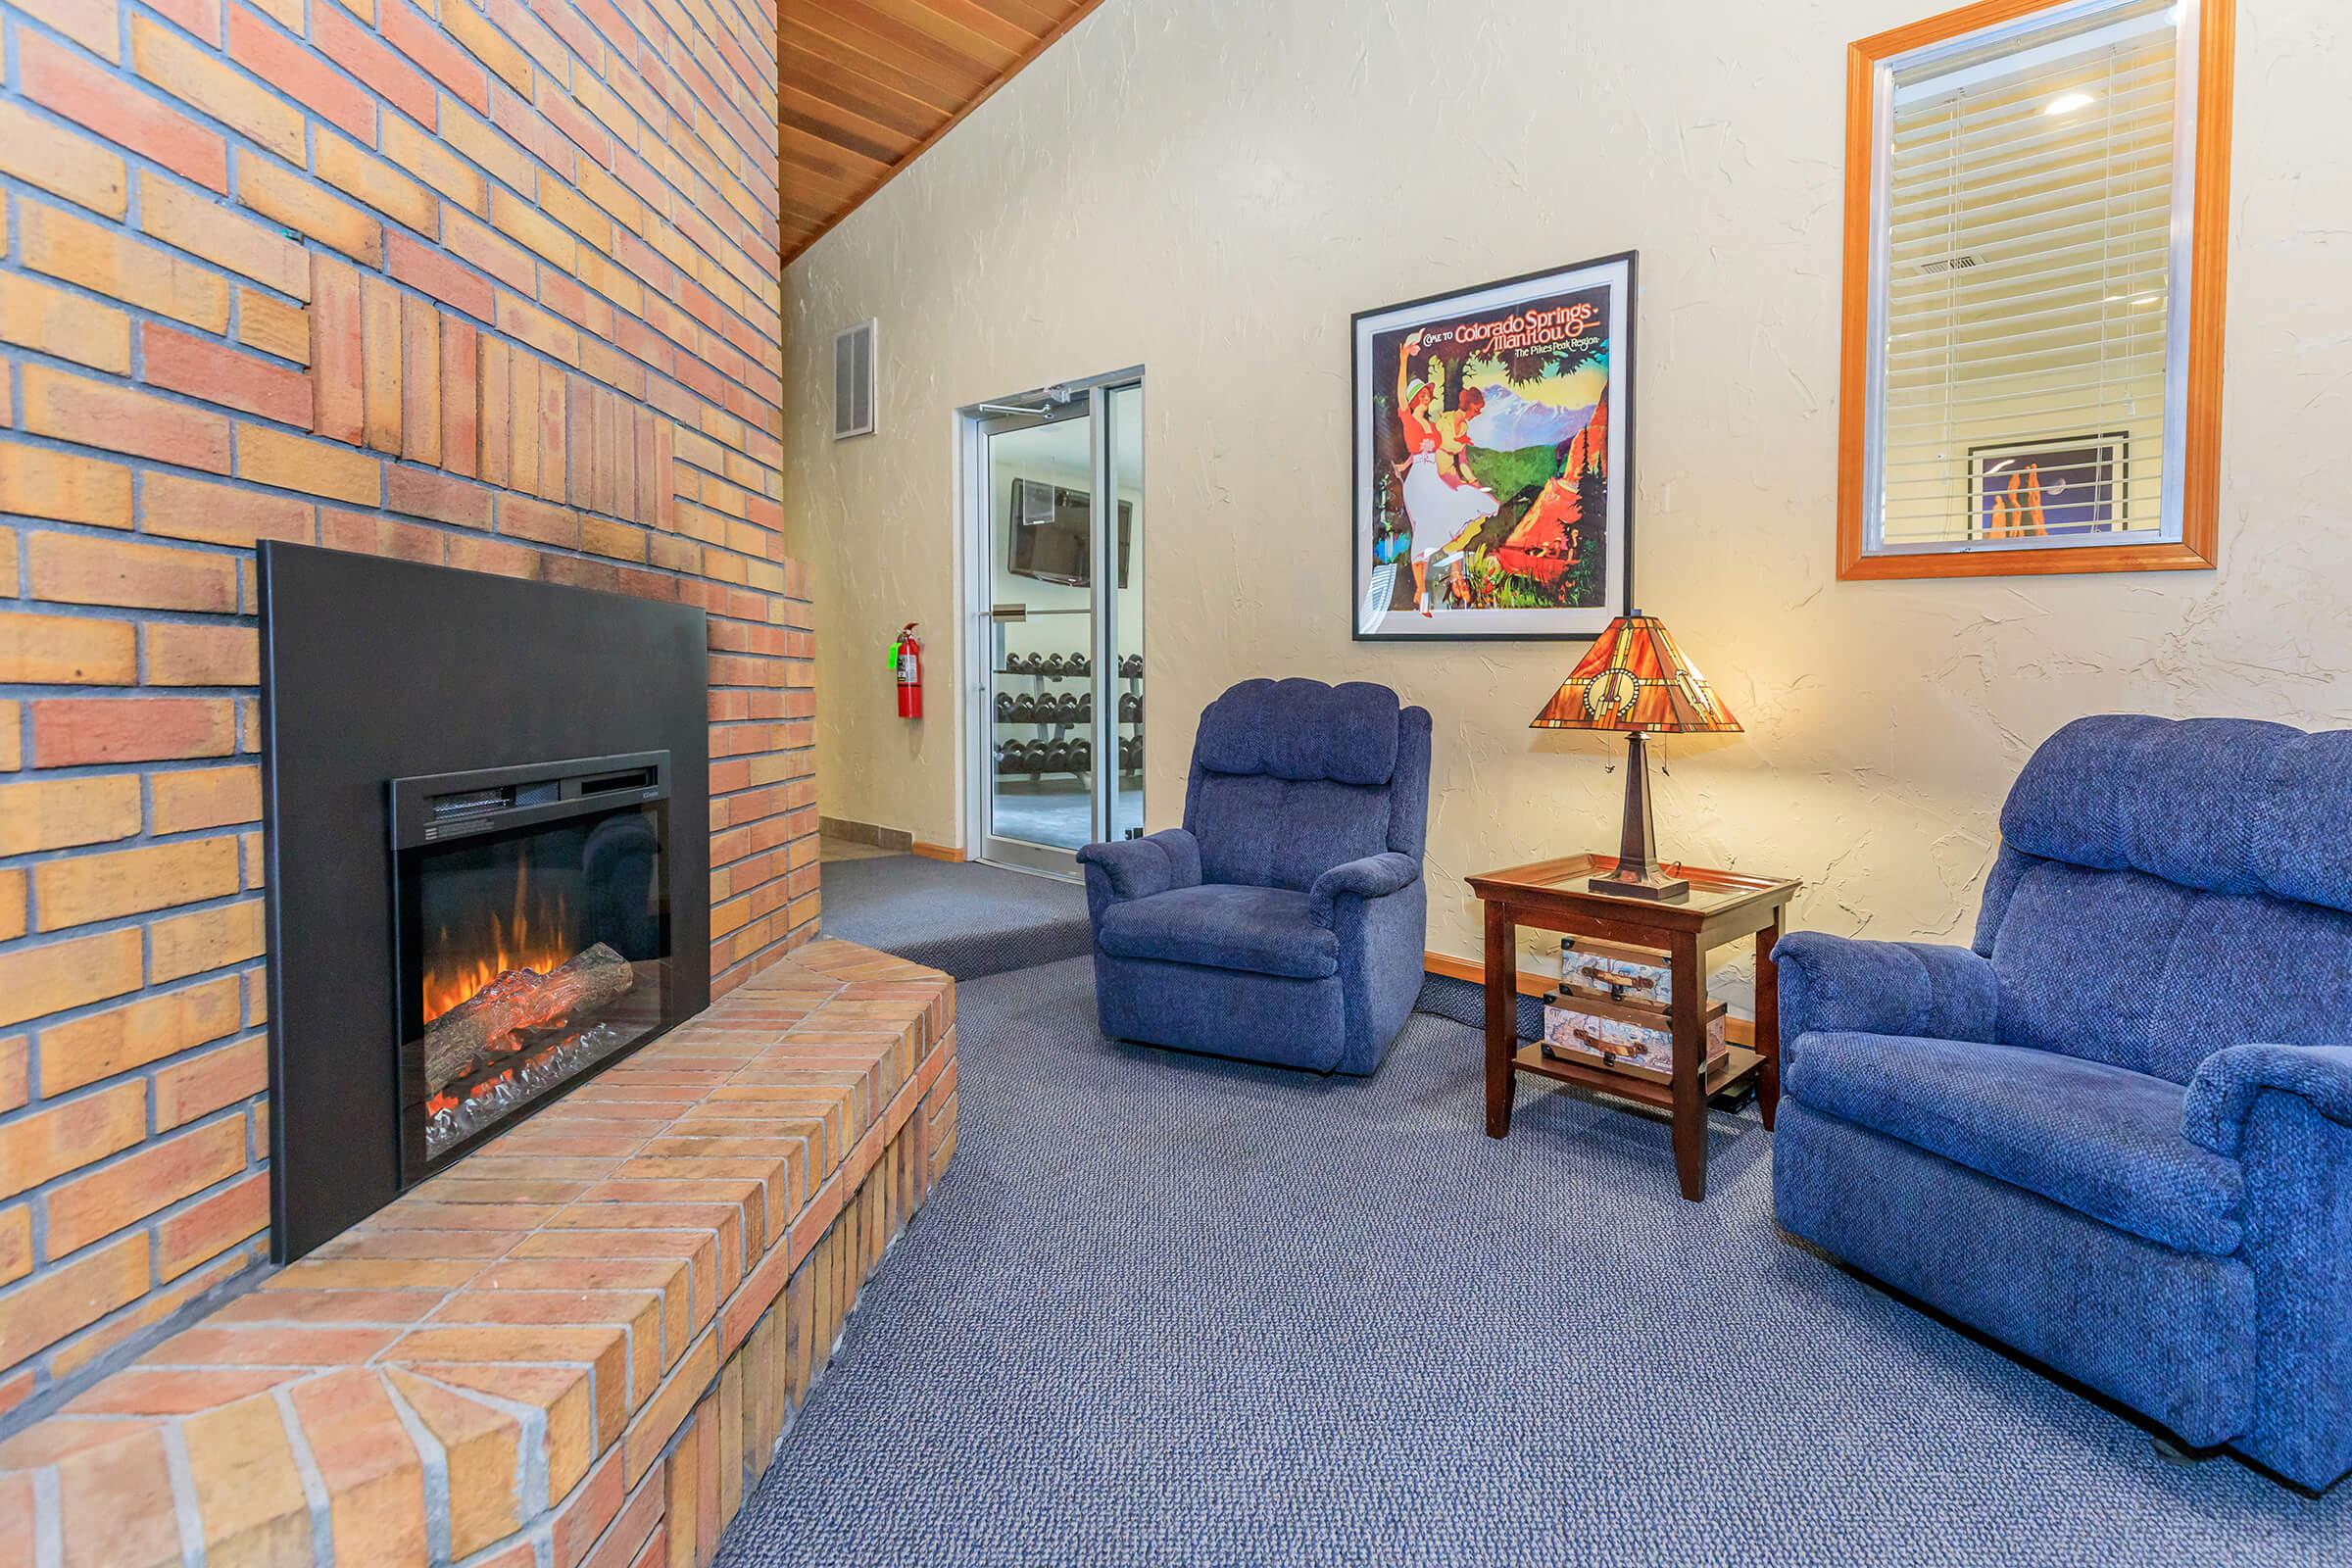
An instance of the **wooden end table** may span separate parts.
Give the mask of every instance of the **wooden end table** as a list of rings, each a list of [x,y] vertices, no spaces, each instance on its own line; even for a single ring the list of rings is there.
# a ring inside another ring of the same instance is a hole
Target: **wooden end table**
[[[1666,869],[1690,883],[1687,902],[1659,903],[1589,890],[1586,879],[1616,868],[1614,857],[1581,855],[1468,877],[1484,905],[1487,1134],[1501,1139],[1510,1131],[1516,1073],[1528,1073],[1630,1100],[1668,1112],[1681,1192],[1693,1202],[1705,1199],[1705,1104],[1708,1098],[1755,1078],[1760,1114],[1768,1130],[1774,1123],[1779,1096],[1778,975],[1770,954],[1782,930],[1784,910],[1802,883],[1678,865]],[[1553,1059],[1517,1040],[1517,929],[1520,925],[1667,952],[1673,977],[1670,1017],[1673,1040],[1673,1082],[1665,1085],[1601,1066]],[[1756,941],[1755,1051],[1733,1047],[1723,1067],[1710,1076],[1704,1061],[1705,959],[1712,950],[1750,936]]]

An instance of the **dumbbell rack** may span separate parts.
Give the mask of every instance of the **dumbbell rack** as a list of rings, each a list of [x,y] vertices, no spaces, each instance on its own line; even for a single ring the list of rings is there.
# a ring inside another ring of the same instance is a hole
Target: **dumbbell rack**
[[[1135,737],[1139,743],[1138,754],[1140,758],[1144,723],[1141,708],[1143,676],[1140,671],[1134,675],[1118,674],[1114,678],[1126,683],[1126,692],[1138,699],[1138,715],[1132,719],[1116,717],[1116,702],[1112,706],[1111,719],[1113,728],[1112,742],[1114,746],[1121,737],[1115,732],[1122,727],[1132,726]],[[1140,765],[1134,767],[1120,766],[1121,778],[1141,778],[1143,771]]]
[[[1037,728],[1053,731],[1053,740],[1069,740],[1071,731],[1094,728],[1104,719],[1100,707],[1094,716],[1086,719],[1019,718],[991,714],[992,722],[999,727]],[[1076,680],[1092,683],[1092,673],[1078,675],[1066,669],[1059,671],[1011,667],[1008,663],[994,670],[997,677],[1026,677],[1038,682],[1037,695],[1044,695],[1044,683]],[[1007,771],[999,767],[997,777],[1041,777],[1059,772],[1082,774],[1083,770],[1072,768],[1053,769],[1040,766],[1023,766]],[[1114,745],[1118,726],[1131,726],[1140,739],[1144,720],[1140,716],[1133,719],[1115,719],[1111,724]],[[1140,697],[1142,674],[1113,676],[1127,685],[1127,691]],[[1140,778],[1143,769],[1122,767],[1121,776]]]

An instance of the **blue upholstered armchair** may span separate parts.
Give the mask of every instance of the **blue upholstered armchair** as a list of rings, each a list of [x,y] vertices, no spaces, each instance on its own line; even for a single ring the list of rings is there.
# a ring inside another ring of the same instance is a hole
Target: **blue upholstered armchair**
[[[1367,1074],[1376,1069],[1414,1004],[1424,974],[1426,898],[1421,880],[1432,725],[1429,713],[1377,684],[1251,680],[1231,688],[1205,710],[1199,726],[1182,828],[1081,850],[1093,924],[1099,1015],[1105,1036],[1322,1071]]]
[[[2352,730],[2309,735],[2271,723],[2103,715],[2068,725],[2037,751],[2012,790],[1973,949],[1791,935],[1780,944],[1784,1090],[1774,1150],[1775,1206],[1784,1228],[2151,1418],[2193,1447],[2228,1446],[2297,1483],[2320,1489],[2352,1467]]]

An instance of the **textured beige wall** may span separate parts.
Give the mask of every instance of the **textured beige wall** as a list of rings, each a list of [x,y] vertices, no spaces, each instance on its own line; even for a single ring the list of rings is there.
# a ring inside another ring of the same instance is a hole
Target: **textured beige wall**
[[[1745,735],[1671,744],[1657,794],[1667,855],[1807,879],[1799,923],[1885,938],[1968,936],[2004,789],[2034,745],[2071,716],[2115,709],[2352,724],[2352,563],[2343,446],[2352,411],[2352,36],[2336,0],[2248,0],[2241,7],[2220,571],[1920,583],[1838,583],[1833,565],[1844,44],[1936,9],[1930,0],[1658,0],[1561,7],[1556,0],[1113,0],[788,272],[787,526],[817,576],[824,810],[965,843],[956,723],[891,719],[882,640],[907,617],[946,632],[957,612],[952,410],[1010,390],[1142,363],[1149,378],[1151,825],[1177,821],[1194,713],[1236,678],[1273,673],[1386,682],[1437,714],[1430,861],[1432,945],[1474,954],[1479,924],[1464,873],[1613,840],[1618,786],[1610,742],[1525,729],[1574,656],[1574,644],[1357,645],[1348,639],[1348,314],[1628,247],[1641,250],[1636,524],[1638,600],[1665,618],[1748,727]],[[870,315],[883,319],[882,434],[837,447],[826,438],[831,333]],[[944,639],[933,679],[959,677]]]

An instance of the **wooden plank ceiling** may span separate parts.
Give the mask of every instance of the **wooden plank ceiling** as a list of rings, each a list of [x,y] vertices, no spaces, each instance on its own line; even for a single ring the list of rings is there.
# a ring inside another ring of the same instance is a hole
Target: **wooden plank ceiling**
[[[1102,0],[779,0],[782,252],[787,263],[870,196],[968,113],[1100,4]]]

